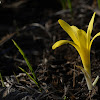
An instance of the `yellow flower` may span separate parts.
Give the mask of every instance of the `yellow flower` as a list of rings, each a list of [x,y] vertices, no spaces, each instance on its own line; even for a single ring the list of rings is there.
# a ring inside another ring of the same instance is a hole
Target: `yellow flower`
[[[91,75],[91,71],[90,58],[90,54],[91,46],[93,42],[93,41],[96,37],[100,36],[100,32],[95,35],[92,39],[91,41],[91,35],[93,27],[93,24],[96,12],[95,14],[95,11],[92,17],[88,26],[87,33],[83,30],[81,29],[79,29],[75,26],[71,26],[67,23],[64,21],[60,19],[58,21],[62,28],[67,32],[70,37],[71,37],[72,41],[66,40],[61,40],[56,42],[52,47],[52,49],[55,49],[60,46],[64,44],[67,44],[68,43],[75,47],[79,54],[81,58],[83,65],[83,67],[79,66],[76,66],[81,69],[85,76],[87,84],[89,90],[92,90],[93,85],[92,87]]]

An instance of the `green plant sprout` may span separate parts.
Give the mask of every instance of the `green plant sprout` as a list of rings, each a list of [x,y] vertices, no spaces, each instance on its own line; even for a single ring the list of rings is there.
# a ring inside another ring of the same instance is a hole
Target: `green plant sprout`
[[[97,76],[97,77],[93,83],[92,85],[91,72],[90,58],[90,54],[91,46],[93,42],[93,41],[96,37],[100,36],[100,32],[95,35],[92,39],[91,41],[91,35],[93,27],[94,20],[96,12],[95,14],[95,11],[92,17],[88,26],[87,33],[83,30],[81,29],[79,29],[75,26],[71,26],[67,23],[64,21],[60,19],[58,21],[62,28],[66,31],[73,41],[65,40],[60,40],[55,43],[52,47],[52,49],[55,49],[60,46],[64,44],[67,44],[68,43],[75,47],[79,54],[81,58],[83,65],[83,67],[79,66],[75,66],[77,67],[81,69],[81,70],[84,74],[86,80],[87,86],[89,91],[91,91],[93,87],[97,82],[99,78],[99,76]]]
[[[21,69],[25,73],[26,73],[27,76],[33,81],[34,81],[34,82],[40,90],[40,86],[38,82],[38,79],[36,77],[35,73],[30,63],[29,62],[23,51],[22,50],[14,40],[12,40],[14,44],[18,49],[21,54],[26,62],[26,63],[28,67],[32,74],[32,76],[28,74],[23,68],[19,67],[19,69]],[[33,77],[32,77],[33,76]]]
[[[68,97],[64,96],[64,100],[67,100],[67,98]]]
[[[60,1],[62,8],[62,9],[66,9],[66,0],[60,0]]]
[[[60,0],[61,4],[63,9],[66,9],[68,3],[68,7],[72,13],[72,9],[71,0]]]
[[[0,72],[0,76],[2,87],[5,87],[3,79],[1,74]]]
[[[98,4],[98,8],[100,9],[100,0],[97,0]]]
[[[68,7],[72,13],[72,7],[71,0],[67,0],[68,6]]]

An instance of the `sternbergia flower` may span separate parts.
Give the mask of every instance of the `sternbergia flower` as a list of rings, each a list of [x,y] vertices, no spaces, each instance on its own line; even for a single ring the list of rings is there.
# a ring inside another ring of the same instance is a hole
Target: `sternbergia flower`
[[[95,11],[92,17],[88,26],[87,33],[85,31],[81,29],[79,29],[75,26],[71,26],[67,23],[64,21],[60,19],[58,21],[62,28],[67,32],[70,37],[71,37],[72,41],[66,40],[60,40],[55,43],[52,47],[52,49],[55,49],[60,46],[64,44],[67,44],[68,43],[75,47],[78,52],[80,56],[82,61],[83,67],[79,66],[76,66],[81,69],[84,74],[87,84],[89,91],[92,90],[93,84],[92,86],[91,73],[91,69],[90,58],[90,54],[91,46],[93,42],[93,41],[96,37],[100,36],[100,32],[98,33],[91,39],[91,35],[93,27],[93,24],[95,16]],[[97,81],[98,76],[96,79]]]

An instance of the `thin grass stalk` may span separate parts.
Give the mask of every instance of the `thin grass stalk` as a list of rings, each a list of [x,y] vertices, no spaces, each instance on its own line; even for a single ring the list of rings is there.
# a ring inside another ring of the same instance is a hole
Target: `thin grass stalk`
[[[2,87],[5,87],[3,79],[1,74],[0,72],[0,76]]]
[[[68,7],[72,13],[72,7],[71,0],[67,0],[68,6]]]
[[[33,77],[30,77],[32,76],[28,74],[23,68],[19,67],[19,69],[20,69],[25,73],[26,73],[27,76],[33,81],[34,81],[34,83],[38,86],[36,87],[40,88],[37,82],[36,83],[36,79],[35,81]]]
[[[35,73],[33,69],[26,56],[22,50],[17,44],[14,40],[12,40],[14,44],[18,49],[21,54],[26,62],[27,65],[32,74],[33,78],[23,69],[20,67],[19,67],[22,71],[26,73],[31,80],[33,80],[38,87],[39,89],[40,87],[38,86],[40,86],[37,78],[36,77]]]
[[[100,9],[100,0],[97,0],[98,4],[98,8]]]
[[[35,80],[36,80],[36,76],[34,71],[32,67],[31,66],[31,65],[28,60],[26,56],[22,50],[17,44],[14,40],[12,40],[14,44],[18,49],[21,54],[25,60],[27,65],[31,72]]]
[[[66,0],[60,0],[62,7],[62,9],[66,9]]]

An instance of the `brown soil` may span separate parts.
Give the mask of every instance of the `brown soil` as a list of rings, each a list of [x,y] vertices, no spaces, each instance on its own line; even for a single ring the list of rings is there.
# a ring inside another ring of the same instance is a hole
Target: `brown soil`
[[[64,100],[65,95],[67,100],[89,100],[91,95],[91,100],[100,100],[100,79],[97,84],[94,88],[90,95],[85,81],[84,76],[80,69],[73,66],[78,65],[82,65],[80,57],[75,48],[70,45],[64,45],[60,47],[55,50],[52,50],[52,45],[58,40],[62,39],[66,39],[71,40],[67,33],[62,29],[58,23],[58,19],[62,19],[69,23],[70,25],[74,25],[81,29],[86,30],[93,13],[94,11],[98,12],[96,14],[92,36],[93,36],[100,31],[100,12],[95,1],[87,0],[88,1],[80,0],[72,0],[72,12],[67,8],[66,10],[62,10],[59,0],[54,0],[56,1],[50,0],[44,0],[42,3],[41,0],[29,0],[17,6],[13,6],[11,5],[16,4],[21,0],[13,2],[9,1],[9,2],[4,0],[0,6],[0,62],[0,71],[2,75],[3,79],[5,83],[5,87],[3,88],[0,80],[0,100]],[[94,80],[98,74],[100,76],[100,36],[94,42],[92,46],[91,55],[91,61],[92,79]],[[14,39],[24,52],[29,60],[34,70],[42,88],[41,92],[36,86],[18,67],[21,67],[31,74],[23,58],[11,40]]]

